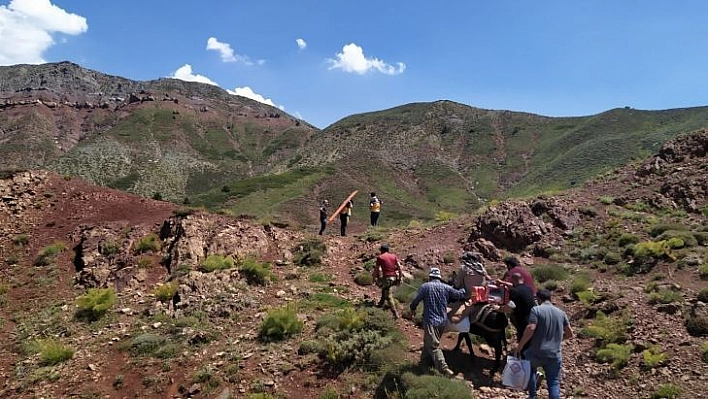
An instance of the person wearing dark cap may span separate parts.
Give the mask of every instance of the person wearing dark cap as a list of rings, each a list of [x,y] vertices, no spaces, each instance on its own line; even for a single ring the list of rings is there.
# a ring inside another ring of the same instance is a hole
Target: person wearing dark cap
[[[508,257],[503,260],[507,268],[507,271],[502,279],[496,281],[500,284],[503,284],[509,287],[513,287],[512,274],[519,273],[523,278],[524,284],[530,287],[534,296],[536,295],[537,291],[533,277],[529,271],[525,268],[521,266],[521,262],[515,257]]]
[[[424,305],[423,316],[424,343],[420,362],[424,364],[431,358],[436,369],[447,377],[452,377],[456,374],[448,366],[440,346],[440,341],[447,323],[447,307],[448,303],[463,300],[467,295],[465,289],[456,289],[442,281],[442,275],[440,269],[433,267],[429,273],[429,281],[419,287],[416,297],[410,302],[410,310],[414,315],[418,304],[422,301]]]
[[[560,375],[562,367],[562,340],[573,337],[573,332],[568,317],[563,311],[551,303],[551,291],[543,289],[536,294],[540,305],[533,307],[529,315],[528,323],[521,340],[513,352],[518,358],[523,349],[528,343],[528,348],[523,351],[523,357],[531,362],[531,376],[528,383],[529,399],[536,399],[537,384],[536,369],[542,367],[545,373],[549,394],[549,399],[560,399]]]
[[[322,235],[325,229],[326,228],[328,215],[327,214],[327,209],[326,209],[329,203],[327,199],[323,200],[319,209],[319,217],[321,226],[319,231],[319,235]]]
[[[385,304],[391,308],[395,318],[399,318],[399,314],[396,305],[395,301],[391,292],[391,287],[400,284],[402,275],[401,267],[401,263],[396,255],[389,251],[389,244],[382,244],[380,248],[380,254],[376,259],[376,266],[372,272],[374,280],[381,289],[381,298],[376,307],[382,308]]]
[[[506,305],[512,309],[511,320],[517,331],[517,342],[520,342],[526,328],[531,310],[536,304],[535,298],[530,286],[525,285],[523,277],[520,273],[513,273],[511,276],[513,286],[509,292],[509,296],[510,302]]]

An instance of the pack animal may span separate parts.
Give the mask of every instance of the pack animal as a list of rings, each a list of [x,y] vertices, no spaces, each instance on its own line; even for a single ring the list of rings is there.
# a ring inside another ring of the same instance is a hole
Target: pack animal
[[[456,312],[452,312],[451,321],[455,323],[459,321],[461,317],[470,317],[470,327],[469,332],[459,332],[457,343],[453,350],[460,350],[461,343],[464,340],[468,348],[473,361],[475,361],[475,356],[471,340],[470,333],[483,338],[490,347],[494,348],[495,361],[491,373],[492,375],[501,369],[501,358],[504,350],[506,351],[508,343],[506,339],[506,334],[505,330],[509,323],[507,316],[501,311],[493,309],[491,305],[486,305],[479,313],[472,311],[472,307],[460,304]]]

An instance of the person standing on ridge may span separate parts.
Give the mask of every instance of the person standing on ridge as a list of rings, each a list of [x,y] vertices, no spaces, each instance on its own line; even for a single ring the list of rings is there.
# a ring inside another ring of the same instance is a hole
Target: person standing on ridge
[[[377,226],[378,220],[380,215],[381,205],[381,201],[377,197],[375,192],[371,192],[370,209],[370,220],[371,226]]]
[[[339,216],[340,220],[340,230],[341,236],[346,236],[346,228],[350,217],[352,212],[353,202],[350,200],[340,212]]]
[[[323,200],[319,209],[320,226],[319,235],[322,235],[325,229],[327,224],[327,220],[328,216],[326,207],[329,205],[328,200]]]
[[[391,291],[392,286],[400,284],[402,276],[401,263],[397,256],[389,251],[389,244],[382,244],[380,248],[380,254],[376,259],[376,266],[373,270],[372,274],[376,283],[381,289],[381,298],[376,307],[383,308],[386,304],[391,308],[395,318],[399,318],[400,316],[396,307],[396,304]]]
[[[551,303],[551,291],[544,289],[537,292],[537,299],[541,304],[532,308],[528,320],[528,324],[524,331],[522,338],[513,352],[518,357],[522,352],[525,359],[531,362],[531,374],[528,384],[529,399],[537,399],[537,376],[535,371],[539,367],[543,367],[545,374],[550,399],[560,399],[560,377],[562,366],[562,341],[573,336],[573,332],[568,317],[563,311]],[[528,349],[523,349],[528,343]]]
[[[426,364],[428,359],[432,358],[435,368],[444,375],[452,378],[455,374],[447,365],[444,354],[440,348],[440,341],[447,323],[447,307],[448,303],[462,300],[468,296],[464,288],[456,289],[442,281],[441,269],[433,267],[429,273],[429,281],[425,283],[419,288],[416,296],[410,304],[410,310],[413,315],[418,305],[422,300],[424,305],[423,316],[424,344],[421,356],[421,363]]]

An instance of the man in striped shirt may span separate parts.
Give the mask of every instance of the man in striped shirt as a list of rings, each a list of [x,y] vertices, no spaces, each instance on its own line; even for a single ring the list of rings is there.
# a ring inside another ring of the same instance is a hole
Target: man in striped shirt
[[[439,268],[430,268],[429,281],[423,284],[419,289],[416,296],[410,304],[410,310],[414,314],[418,305],[422,300],[424,305],[423,316],[424,342],[423,351],[421,355],[421,363],[426,364],[429,358],[432,358],[435,368],[444,375],[450,377],[454,377],[454,372],[448,367],[443,353],[440,347],[440,341],[447,323],[447,303],[463,300],[467,294],[464,288],[456,289],[442,282],[442,276]]]

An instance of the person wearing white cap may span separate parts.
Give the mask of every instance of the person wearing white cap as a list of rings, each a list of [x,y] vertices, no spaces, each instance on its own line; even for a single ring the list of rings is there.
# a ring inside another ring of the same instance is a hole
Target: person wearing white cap
[[[453,377],[454,373],[448,366],[440,346],[440,341],[447,323],[447,303],[463,300],[467,294],[464,288],[456,289],[442,282],[442,275],[440,269],[433,267],[429,273],[429,281],[423,284],[419,289],[416,296],[410,304],[410,310],[414,314],[418,305],[422,300],[424,305],[423,316],[424,344],[421,356],[421,363],[426,364],[430,357],[436,369],[448,377]]]

